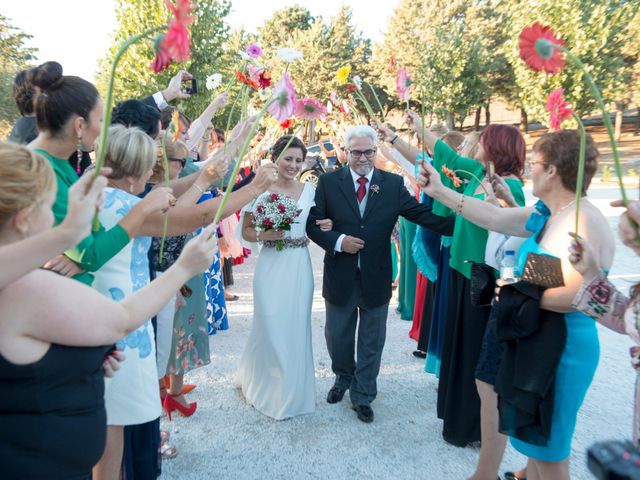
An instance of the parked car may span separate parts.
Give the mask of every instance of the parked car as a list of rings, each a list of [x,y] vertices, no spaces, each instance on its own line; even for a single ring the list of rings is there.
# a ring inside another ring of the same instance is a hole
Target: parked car
[[[311,183],[316,187],[320,175],[324,173],[340,167],[336,156],[327,157],[317,143],[308,147],[307,148],[306,164],[301,171],[299,178],[301,182],[306,182]],[[324,146],[326,150],[333,151],[334,147],[329,140],[322,140]]]

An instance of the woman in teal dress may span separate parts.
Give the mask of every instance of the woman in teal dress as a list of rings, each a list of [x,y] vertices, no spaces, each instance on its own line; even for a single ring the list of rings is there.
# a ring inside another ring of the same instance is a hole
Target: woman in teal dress
[[[529,163],[534,195],[541,200],[535,207],[521,207],[502,209],[443,187],[437,171],[429,165],[424,165],[419,181],[425,192],[470,221],[488,230],[523,237],[530,237],[519,251],[519,266],[523,266],[528,252],[542,253],[560,258],[565,286],[546,290],[540,300],[540,308],[564,314],[567,336],[562,355],[555,373],[554,404],[550,432],[545,445],[535,445],[511,436],[511,442],[515,449],[528,457],[527,478],[536,480],[550,478],[561,480],[569,480],[569,459],[573,434],[579,410],[597,367],[599,352],[598,336],[593,320],[572,308],[572,300],[582,284],[582,277],[572,266],[568,258],[568,248],[572,239],[567,233],[575,229],[576,208],[575,203],[580,135],[576,130],[564,130],[545,134],[534,144],[532,158]],[[607,221],[600,211],[584,197],[580,203],[579,234],[590,242],[599,253],[601,269],[608,270],[612,264],[615,243]],[[587,135],[584,181],[581,193],[583,197],[597,168],[598,152],[591,137]]]

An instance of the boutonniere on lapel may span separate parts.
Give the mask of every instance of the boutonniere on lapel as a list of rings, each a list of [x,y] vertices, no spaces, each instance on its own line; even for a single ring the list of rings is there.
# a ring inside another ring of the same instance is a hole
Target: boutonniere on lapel
[[[378,184],[373,184],[370,186],[370,190],[372,194],[378,194],[380,190],[380,188]]]

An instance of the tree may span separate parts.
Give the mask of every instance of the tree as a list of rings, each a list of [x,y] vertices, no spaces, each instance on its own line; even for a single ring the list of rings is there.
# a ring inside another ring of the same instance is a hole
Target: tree
[[[229,34],[229,27],[224,21],[230,10],[230,0],[200,0],[193,14],[195,20],[190,30],[192,55],[190,60],[184,65],[173,65],[162,74],[154,75],[149,67],[154,55],[153,42],[148,40],[137,43],[129,48],[119,63],[117,70],[117,79],[114,91],[114,98],[118,101],[134,98],[142,98],[166,87],[169,79],[180,69],[187,69],[199,83],[199,93],[182,103],[180,107],[189,117],[196,118],[211,100],[211,93],[205,89],[205,78],[215,72],[221,72],[227,77],[232,76],[231,65],[225,61],[224,44]],[[125,39],[155,26],[166,24],[169,15],[164,0],[118,0],[117,17],[119,26],[114,36],[114,43],[106,57],[102,58],[96,84],[103,94],[106,89],[111,62],[119,44]]]
[[[35,59],[37,49],[26,47],[25,43],[32,37],[11,25],[10,20],[6,17],[0,14],[0,137],[6,137],[10,130],[11,126],[19,115],[17,108],[14,101],[12,91],[14,78],[17,73],[28,67],[29,62]]]
[[[561,72],[552,76],[529,69],[519,58],[518,37],[523,28],[536,21],[551,26],[564,40],[568,48],[586,64],[602,91],[605,102],[609,103],[623,97],[627,89],[628,73],[624,66],[623,47],[626,40],[624,34],[628,19],[633,17],[638,7],[637,2],[628,2],[624,0],[540,0],[536,2],[504,2],[506,18],[503,24],[508,33],[508,38],[504,45],[504,52],[514,69],[516,85],[519,89],[522,105],[530,115],[541,120],[546,118],[544,107],[547,95],[555,88],[564,87],[566,97],[579,115],[591,114],[595,107],[595,102],[583,80],[582,73],[569,62]]]

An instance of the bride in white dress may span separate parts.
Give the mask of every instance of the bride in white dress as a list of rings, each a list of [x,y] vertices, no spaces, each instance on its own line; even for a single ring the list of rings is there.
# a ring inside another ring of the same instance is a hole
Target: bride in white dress
[[[298,138],[294,138],[278,163],[277,180],[263,196],[275,193],[286,195],[296,201],[301,212],[289,231],[256,231],[251,215],[252,204],[243,209],[242,237],[245,241],[262,243],[253,279],[254,312],[252,329],[244,351],[239,361],[238,380],[246,401],[262,413],[277,420],[310,413],[315,410],[315,380],[311,331],[311,312],[314,286],[312,268],[305,231],[308,214],[314,203],[315,190],[311,184],[298,182],[296,178],[305,161],[306,148]],[[277,140],[271,150],[272,159],[276,159],[290,140],[291,136],[284,136]],[[279,251],[275,247],[275,241],[285,239],[285,248]],[[321,228],[331,230],[331,220],[321,220]]]

